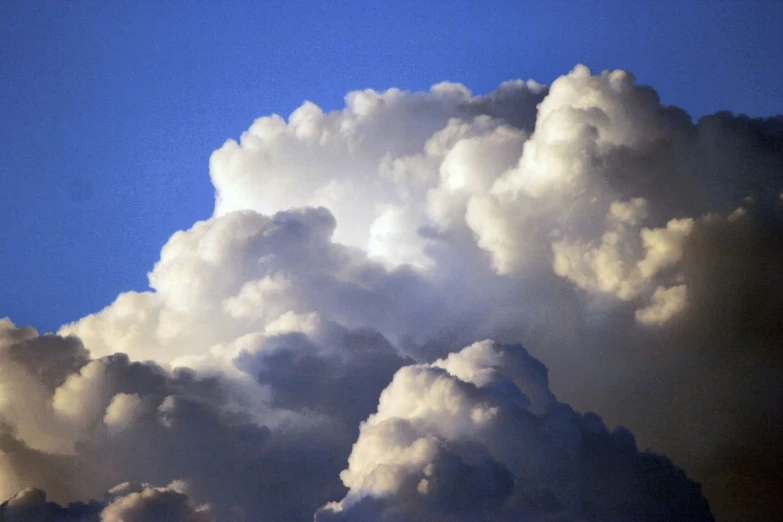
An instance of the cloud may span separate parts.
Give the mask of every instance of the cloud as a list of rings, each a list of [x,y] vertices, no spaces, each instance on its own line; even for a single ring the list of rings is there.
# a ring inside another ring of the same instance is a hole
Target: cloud
[[[687,297],[687,289],[684,284],[667,288],[661,286],[657,287],[651,298],[651,304],[645,308],[639,309],[635,312],[635,318],[639,323],[647,325],[656,325],[660,326],[679,314],[685,306]]]
[[[195,522],[214,520],[307,519],[331,498],[345,494],[339,480],[349,489],[345,500],[319,511],[318,517],[354,517],[353,504],[362,505],[357,516],[381,520],[388,508],[412,521],[437,516],[452,520],[483,514],[503,520],[537,511],[540,501],[565,517],[581,516],[584,509],[654,520],[674,520],[682,508],[691,518],[709,520],[709,510],[697,487],[665,458],[638,454],[631,434],[622,428],[610,433],[595,414],[580,415],[557,400],[549,389],[546,367],[520,347],[481,342],[431,364],[413,364],[397,355],[387,340],[374,331],[349,330],[314,316],[286,315],[265,338],[247,344],[235,361],[245,380],[229,375],[202,377],[187,369],[168,371],[152,363],[131,362],[123,353],[87,361],[45,396],[37,416],[39,433],[68,440],[62,447],[30,447],[18,419],[7,414],[20,405],[6,402],[0,410],[4,430],[0,440],[2,484],[12,487],[32,483],[3,505],[2,520],[171,520]],[[15,351],[20,343],[47,345],[56,359],[58,348],[73,353],[74,338],[37,335],[4,322],[2,354]],[[662,496],[647,498],[645,488],[620,507],[602,496],[586,499],[596,488],[601,496],[627,479],[624,472]],[[165,488],[130,485],[144,478],[171,484]],[[42,378],[15,366],[12,370],[43,386]],[[594,486],[599,469],[608,484],[602,489]],[[667,506],[672,495],[686,507]],[[9,397],[20,403],[26,399],[20,392]],[[388,499],[378,506],[363,498]],[[45,501],[51,495],[68,506]],[[60,422],[71,429],[64,438]]]
[[[581,65],[546,87],[531,81],[508,81],[488,95],[475,95],[462,85],[447,82],[420,93],[394,89],[348,93],[345,108],[327,113],[307,102],[288,117],[264,116],[212,154],[209,172],[217,193],[213,216],[171,236],[149,276],[150,291],[123,293],[109,306],[46,336],[4,320],[0,330],[0,491],[7,499],[26,486],[44,490],[60,504],[97,497],[118,483],[167,484],[184,477],[195,506],[210,503],[218,520],[307,519],[328,501],[360,495],[350,512],[420,517],[466,499],[502,520],[503,509],[559,509],[568,516],[587,516],[572,494],[583,487],[584,462],[555,455],[548,460],[573,472],[573,484],[551,476],[550,493],[519,486],[520,468],[492,446],[518,428],[509,410],[531,420],[554,408],[552,439],[591,432],[593,419],[573,412],[595,410],[609,426],[629,426],[641,446],[666,455],[702,483],[718,517],[774,520],[782,457],[772,441],[780,439],[783,289],[783,118],[753,119],[722,112],[693,122],[683,109],[662,105],[655,92],[622,70],[593,73]],[[485,339],[523,346],[550,370],[548,385],[530,360],[502,359],[505,373],[528,372],[501,391],[478,380],[480,361],[469,350],[450,360],[451,352]],[[393,431],[373,440],[366,420],[394,389],[425,410],[441,388],[456,409],[439,411],[432,426],[411,425],[407,410],[390,416]],[[668,477],[676,475],[672,463],[622,442],[615,430],[595,428],[607,451],[628,469],[662,466]],[[349,464],[345,486],[339,476],[356,443],[400,461],[364,484],[363,471]],[[419,376],[422,383],[396,386],[400,375]],[[522,438],[530,448],[547,448],[540,440]],[[401,469],[421,475],[415,485]]]
[[[0,520],[7,522],[164,522],[172,521],[183,522],[213,522],[214,518],[208,512],[208,506],[193,506],[183,489],[185,483],[175,482],[164,488],[156,488],[146,484],[139,486],[124,483],[111,489],[106,495],[103,502],[92,501],[88,503],[76,502],[63,507],[53,502],[47,502],[45,492],[32,488],[22,490],[0,506]]]
[[[485,340],[430,365],[408,366],[398,371],[389,387],[382,393],[377,411],[362,424],[361,431],[341,478],[350,491],[341,502],[328,504],[316,517],[317,521],[340,520],[508,520],[533,519],[560,520],[713,520],[698,486],[663,456],[638,452],[632,435],[623,428],[609,432],[599,417],[591,413],[582,415],[555,399],[548,387],[546,369],[520,346],[503,346]]]
[[[325,323],[315,314],[304,319],[308,322],[305,331],[291,331],[267,337],[254,352],[242,351],[235,362],[240,369],[253,376],[260,385],[271,389],[270,400],[272,405],[294,411],[319,413],[342,419],[353,429],[374,407],[377,397],[399,367],[412,360],[399,356],[389,342],[379,333],[368,330],[348,330],[336,324]],[[287,315],[286,319],[297,319]]]
[[[189,484],[188,495],[197,505],[210,504],[219,520],[257,520],[259,516],[295,520],[311,518],[316,508],[341,491],[338,474],[356,435],[358,420],[371,413],[375,398],[396,369],[405,364],[379,334],[317,324],[313,332],[281,332],[240,353],[238,375],[206,377],[184,368],[170,372],[153,363],[131,362],[124,353],[87,361],[56,387],[2,357],[19,349],[20,342],[34,350],[45,344],[54,359],[62,358],[57,349],[72,353],[76,339],[17,330],[7,320],[1,329],[7,342],[0,346],[0,372],[25,386],[4,394],[0,409],[0,484],[6,499],[22,486],[44,491],[61,503],[100,497],[119,482],[169,483],[184,477]],[[106,506],[103,517],[134,517],[171,496],[155,490],[139,491],[117,504]],[[296,373],[309,368],[330,369],[324,374],[309,373],[310,378]],[[338,353],[332,342],[355,351]],[[367,395],[367,400],[353,401],[353,394]]]
[[[140,397],[136,394],[119,393],[114,396],[109,404],[106,408],[106,412],[103,421],[112,431],[121,430],[131,425],[134,416],[139,410],[142,404]]]
[[[476,119],[484,125],[495,125],[493,116],[529,129],[535,124],[535,105],[542,99],[547,90],[534,82],[506,82],[497,91],[487,96],[473,96],[463,85],[444,83],[434,86],[430,92],[416,93],[392,89],[382,92],[367,90],[348,93],[344,110],[326,113],[310,102],[305,103],[291,114],[287,122],[278,115],[260,118],[244,133],[239,141],[230,140],[210,158],[210,174],[216,189],[215,215],[220,216],[232,211],[252,209],[265,214],[302,206],[325,206],[331,209],[339,224],[335,237],[345,244],[366,247],[372,225],[378,218],[377,207],[385,203],[392,205],[426,188],[432,174],[429,169],[420,169],[418,173],[394,168],[395,160],[420,153],[423,144],[452,121]],[[441,151],[433,143],[432,153],[437,156]],[[339,204],[347,199],[352,205]]]

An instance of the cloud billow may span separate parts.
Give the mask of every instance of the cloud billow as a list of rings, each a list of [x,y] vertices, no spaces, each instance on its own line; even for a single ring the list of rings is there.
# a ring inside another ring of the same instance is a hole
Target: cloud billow
[[[548,387],[546,369],[519,345],[504,346],[482,341],[431,365],[410,366],[400,370],[381,396],[378,411],[364,422],[345,471],[340,475],[350,491],[341,502],[327,505],[315,520],[488,520],[507,521],[524,519],[569,520],[678,520],[685,521],[712,520],[711,512],[698,487],[665,457],[637,451],[633,436],[622,427],[610,433],[596,414],[581,415],[555,399]]]
[[[717,518],[775,519],[779,436],[783,288],[783,122],[718,113],[693,122],[683,109],[662,105],[656,93],[622,70],[594,74],[580,65],[547,87],[532,81],[508,81],[487,96],[475,95],[462,85],[444,82],[425,92],[364,90],[348,94],[345,108],[327,113],[308,101],[288,117],[264,116],[212,154],[209,172],[217,194],[214,215],[169,238],[149,276],[151,291],[122,293],[111,305],[45,336],[5,320],[0,326],[0,487],[8,519],[12,504],[62,516],[88,509],[95,518],[125,497],[129,518],[145,511],[132,498],[179,507],[182,520],[391,520],[516,520],[534,516],[554,520],[710,520],[710,510],[692,477],[701,482]]]

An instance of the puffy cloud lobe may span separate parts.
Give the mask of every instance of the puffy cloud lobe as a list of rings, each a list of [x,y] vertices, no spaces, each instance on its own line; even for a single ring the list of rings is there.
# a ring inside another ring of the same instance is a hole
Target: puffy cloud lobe
[[[619,299],[628,301],[637,297],[644,291],[648,291],[660,272],[676,264],[682,259],[685,241],[693,229],[694,221],[690,219],[672,219],[665,227],[656,229],[644,228],[638,229],[640,223],[646,216],[646,200],[637,198],[627,203],[613,202],[607,216],[607,231],[602,235],[600,243],[564,240],[553,245],[554,259],[553,268],[556,273],[571,280],[583,289],[611,294]],[[636,318],[643,324],[662,324],[682,310],[685,302],[685,284],[669,288],[659,285],[652,294],[650,306],[636,311]]]
[[[175,482],[164,488],[157,488],[147,485],[135,486],[125,483],[111,489],[104,497],[104,502],[90,501],[89,503],[75,502],[63,507],[53,502],[47,502],[45,492],[32,488],[22,490],[0,506],[0,519],[4,522],[191,522],[214,522],[214,518],[208,513],[208,506],[195,507],[182,489],[185,483]]]
[[[101,513],[101,522],[164,521],[175,520],[179,522],[209,522],[213,520],[205,508],[193,507],[183,489],[184,484],[175,482],[164,488],[155,488],[145,485],[135,492],[126,484],[109,491],[115,495],[124,494],[112,500]]]
[[[656,288],[651,298],[651,304],[645,308],[635,311],[635,319],[642,324],[651,325],[661,325],[679,314],[685,306],[687,295],[687,289],[685,285],[680,285],[668,288],[660,286]]]
[[[111,307],[63,328],[60,333],[77,335],[98,355],[107,355],[118,349],[138,359],[153,359],[165,363],[196,365],[205,364],[230,365],[237,352],[231,346],[244,336],[263,333],[286,313],[302,314],[317,313],[352,328],[369,327],[393,336],[405,335],[424,322],[419,312],[436,301],[417,288],[422,278],[404,266],[390,273],[379,264],[371,262],[359,251],[331,242],[335,221],[330,212],[323,208],[282,211],[269,218],[251,211],[237,212],[196,224],[191,230],[175,234],[163,250],[161,260],[150,274],[150,281],[156,292],[122,294]],[[419,301],[416,311],[405,307],[408,296]]]
[[[312,406],[318,415],[310,415],[299,406],[321,390],[303,388],[298,400],[284,382],[264,382],[272,398],[265,401],[263,391],[248,378],[203,377],[183,368],[170,373],[152,363],[132,362],[122,353],[86,362],[55,389],[20,367],[0,358],[0,372],[11,377],[14,392],[4,393],[0,411],[0,486],[7,499],[21,487],[34,487],[43,490],[59,503],[98,497],[111,486],[123,481],[167,483],[184,476],[190,483],[188,494],[196,504],[211,503],[220,520],[256,520],[260,517],[295,520],[309,519],[316,508],[341,491],[338,475],[356,433],[355,420],[369,414],[373,405],[347,404],[341,392],[327,389],[333,395]],[[178,512],[165,520],[202,520],[201,514],[185,510],[182,495],[155,490],[139,490],[103,510],[104,518],[136,520],[143,513]],[[395,361],[393,354],[382,355],[390,346],[377,335],[337,330],[337,335],[366,341],[355,345],[353,354],[361,359],[361,349],[371,349],[383,361]],[[68,352],[74,340],[50,335],[37,337],[25,330],[22,343],[37,351],[37,341],[51,350],[52,358],[58,361],[57,346]],[[0,356],[18,349],[19,331],[6,321],[3,326],[5,344],[0,345]],[[313,346],[315,359],[325,352],[324,361],[339,370],[328,349]],[[367,374],[373,379],[364,386],[382,386],[383,376]],[[60,513],[59,508],[41,504],[41,513]],[[391,373],[403,363],[401,359],[382,371]],[[37,397],[25,392],[31,387],[39,389]],[[348,368],[341,371],[355,375],[359,371]]]
[[[121,430],[131,424],[133,417],[142,405],[139,395],[135,394],[119,393],[113,397],[109,405],[107,406],[104,418],[104,423],[112,430]]]
[[[344,419],[352,429],[375,407],[376,399],[396,370],[411,360],[400,357],[386,339],[375,331],[348,330],[338,325],[325,322],[314,314],[305,319],[304,331],[292,331],[266,337],[257,349],[242,351],[235,362],[239,368],[254,376],[259,384],[271,388],[271,405],[299,412],[310,411]],[[298,319],[290,315],[284,318],[290,321]]]
[[[45,492],[34,488],[25,488],[17,493],[11,498],[0,505],[0,520],[7,522],[56,522],[99,521],[102,508],[100,504],[92,502],[88,504],[79,502],[70,504],[64,508],[52,502],[47,502]]]
[[[713,520],[698,486],[686,478],[683,472],[662,456],[638,452],[633,437],[622,427],[610,433],[596,414],[581,415],[555,399],[548,388],[546,369],[520,346],[502,346],[489,341],[472,345],[431,365],[408,366],[400,370],[381,396],[377,412],[365,421],[341,478],[350,491],[342,501],[324,506],[315,520],[518,520],[527,518],[564,520]]]
[[[479,245],[492,254],[495,267],[504,274],[519,270],[537,257],[529,250],[546,246],[548,235],[515,234],[516,230],[534,227],[548,229],[552,232],[571,232],[571,228],[581,236],[602,216],[596,212],[604,205],[608,206],[614,194],[621,195],[605,176],[604,157],[616,150],[647,148],[671,130],[677,117],[659,106],[656,94],[651,89],[635,87],[633,76],[621,71],[609,72],[593,77],[586,68],[579,66],[569,75],[557,79],[539,108],[535,131],[526,144],[517,165],[499,176],[487,194],[476,194],[468,212],[469,225],[479,237]]]
[[[258,119],[242,136],[239,142],[230,140],[210,158],[210,173],[217,192],[215,215],[222,215],[235,210],[250,209],[267,214],[294,207],[323,205],[333,210],[338,222],[337,238],[342,242],[357,246],[366,246],[370,226],[377,217],[377,204],[393,204],[408,193],[409,187],[396,187],[399,178],[373,177],[388,160],[420,152],[422,144],[454,118],[470,120],[477,116],[494,116],[504,118],[524,128],[533,128],[536,106],[547,90],[534,82],[507,82],[497,91],[487,96],[473,96],[463,85],[446,83],[435,86],[427,93],[412,93],[395,89],[379,92],[368,90],[347,94],[345,109],[327,113],[308,101],[292,113],[287,122],[277,115]],[[351,200],[352,205],[341,205],[347,199]]]
[[[101,369],[95,365],[81,367],[85,374],[78,373],[81,365],[87,362],[86,353],[77,340],[72,338],[64,340],[51,335],[38,338],[35,330],[23,329],[16,330],[10,320],[3,320],[0,327],[3,334],[0,338],[0,421],[13,426],[18,436],[32,448],[50,452],[67,453],[73,450],[73,446],[85,419],[95,407],[94,397],[89,393],[96,390],[101,393],[100,385],[90,381],[100,381]],[[84,413],[78,401],[82,397],[86,400]],[[70,376],[66,373],[69,369],[78,371]],[[59,372],[56,368],[57,363],[62,364]],[[68,402],[73,397],[77,402]]]

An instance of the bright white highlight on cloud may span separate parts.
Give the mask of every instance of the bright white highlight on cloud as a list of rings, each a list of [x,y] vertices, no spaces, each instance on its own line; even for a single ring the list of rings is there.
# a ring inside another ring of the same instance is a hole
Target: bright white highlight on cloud
[[[592,72],[581,65],[549,86],[515,80],[482,97],[453,82],[436,85],[428,92],[360,90],[347,95],[345,108],[327,113],[308,101],[288,117],[266,116],[212,154],[209,169],[217,196],[213,216],[171,236],[149,275],[151,291],[122,293],[110,306],[46,336],[4,320],[0,325],[0,493],[9,499],[0,513],[44,513],[53,520],[134,520],[150,510],[172,509],[178,520],[289,520],[500,521],[549,516],[553,520],[712,520],[700,490],[670,460],[638,449],[629,427],[643,446],[665,454],[703,483],[710,501],[730,512],[733,484],[742,483],[758,457],[742,448],[771,446],[783,398],[780,391],[783,240],[782,180],[783,126],[780,119],[756,120],[720,113],[693,123],[681,109],[661,105],[656,93],[623,71]],[[760,488],[775,488],[770,474],[756,476]]]

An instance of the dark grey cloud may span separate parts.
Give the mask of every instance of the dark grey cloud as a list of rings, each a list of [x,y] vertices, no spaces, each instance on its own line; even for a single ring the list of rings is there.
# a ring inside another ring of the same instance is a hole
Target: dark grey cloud
[[[104,501],[74,502],[62,507],[55,503],[46,501],[46,493],[36,488],[25,488],[0,506],[0,519],[4,522],[194,522],[215,522],[207,506],[194,506],[188,497],[182,490],[184,483],[174,483],[164,488],[157,488],[147,485],[136,486],[125,483],[113,488],[104,496]]]

